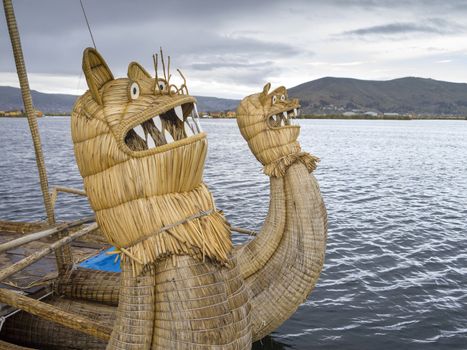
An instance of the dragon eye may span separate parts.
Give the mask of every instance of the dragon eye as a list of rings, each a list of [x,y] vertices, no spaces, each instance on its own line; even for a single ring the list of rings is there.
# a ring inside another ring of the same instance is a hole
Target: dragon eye
[[[277,100],[277,98],[278,97],[274,96],[272,98],[272,104],[275,104]]]
[[[165,91],[167,86],[166,82],[162,80],[159,80],[157,84],[157,85],[156,89],[160,91]]]
[[[134,100],[138,98],[140,94],[140,90],[139,85],[135,82],[134,82],[130,85],[130,89],[129,94],[131,99]]]
[[[281,95],[280,99],[281,101],[285,101],[286,99],[285,95]]]

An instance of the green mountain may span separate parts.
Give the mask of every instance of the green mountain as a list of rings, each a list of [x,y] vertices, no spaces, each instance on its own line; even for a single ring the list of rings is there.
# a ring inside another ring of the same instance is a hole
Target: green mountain
[[[301,99],[303,114],[320,113],[331,114],[335,113],[339,114],[348,111],[357,110],[361,112],[373,111],[383,113],[442,115],[467,115],[467,83],[454,83],[421,78],[409,77],[385,81],[376,81],[341,78],[326,77],[299,85],[289,89],[289,96]]]
[[[70,113],[73,105],[78,96],[63,94],[55,94],[43,93],[33,90],[31,90],[32,97],[35,108],[45,113]],[[220,111],[235,110],[239,102],[238,100],[218,98],[214,97],[197,96],[199,111]],[[21,93],[19,88],[4,86],[0,86],[0,110],[9,110],[22,109],[23,105],[21,97]]]

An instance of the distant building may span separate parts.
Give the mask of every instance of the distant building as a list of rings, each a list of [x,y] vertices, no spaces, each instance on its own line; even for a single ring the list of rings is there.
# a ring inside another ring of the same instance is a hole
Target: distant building
[[[384,116],[397,116],[401,115],[398,113],[391,112],[387,113],[384,113]]]
[[[26,114],[21,110],[11,110],[7,111],[0,111],[0,117],[26,117]],[[43,112],[39,111],[40,110],[35,110],[36,117],[40,118],[41,117],[43,116]]]
[[[18,110],[11,110],[9,111],[2,111],[0,114],[1,116],[8,117],[21,117],[25,116],[22,111]]]
[[[356,116],[358,114],[354,112],[345,112],[341,115],[348,117]]]
[[[378,116],[378,113],[373,111],[368,111],[364,113],[364,115],[371,116],[375,117]]]
[[[236,112],[234,111],[227,111],[226,113],[226,117],[229,118],[236,118]]]
[[[209,112],[209,115],[213,118],[221,118],[223,113],[221,112]]]

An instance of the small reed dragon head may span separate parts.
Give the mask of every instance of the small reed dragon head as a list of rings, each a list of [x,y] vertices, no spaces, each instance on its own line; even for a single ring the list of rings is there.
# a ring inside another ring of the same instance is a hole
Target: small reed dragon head
[[[294,118],[298,116],[300,107],[298,99],[289,99],[286,88],[282,86],[270,92],[270,83],[267,83],[264,87],[262,92],[245,97],[241,102],[237,110],[237,122],[242,134],[256,158],[265,166],[273,163],[283,158],[295,153],[300,152],[300,146],[297,140],[300,131],[300,127],[294,124]]]

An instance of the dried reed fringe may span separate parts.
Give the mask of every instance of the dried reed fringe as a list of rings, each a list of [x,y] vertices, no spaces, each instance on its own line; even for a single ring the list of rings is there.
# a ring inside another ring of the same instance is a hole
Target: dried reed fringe
[[[161,260],[174,255],[189,255],[200,261],[207,258],[222,265],[228,265],[230,252],[232,248],[229,225],[222,214],[215,210],[212,196],[204,184],[200,184],[197,188],[189,192],[167,194],[133,201],[125,205],[103,211],[97,212],[97,217],[108,240],[122,251],[122,259],[131,261],[135,273],[139,274],[144,266]],[[129,220],[124,222],[119,221],[118,217],[130,212],[132,206],[141,207],[150,207],[153,211],[150,213],[139,211],[140,222],[132,221],[132,217],[126,214]],[[162,232],[158,232],[163,228],[177,223],[181,223]],[[211,212],[201,217],[195,217],[201,212]],[[124,232],[129,233],[122,236],[114,234],[118,232]],[[156,213],[164,213],[164,216],[156,215]],[[190,216],[194,219],[186,221]],[[148,215],[143,219],[141,215]],[[126,227],[120,228],[121,224]],[[111,232],[108,236],[106,232]]]
[[[273,177],[283,177],[290,166],[296,162],[300,162],[305,165],[309,173],[313,172],[316,168],[317,164],[320,160],[319,158],[306,152],[298,152],[300,153],[291,154],[281,158],[271,163],[264,166],[263,170],[266,175]]]
[[[224,217],[218,212],[215,212],[205,217],[198,218],[179,225],[166,231],[158,233],[138,243],[127,249],[125,253],[122,253],[122,261],[131,263],[135,275],[140,275],[145,267],[161,261],[174,255],[188,255],[202,262],[207,258],[220,265],[230,266],[229,256],[232,248],[229,226]]]

